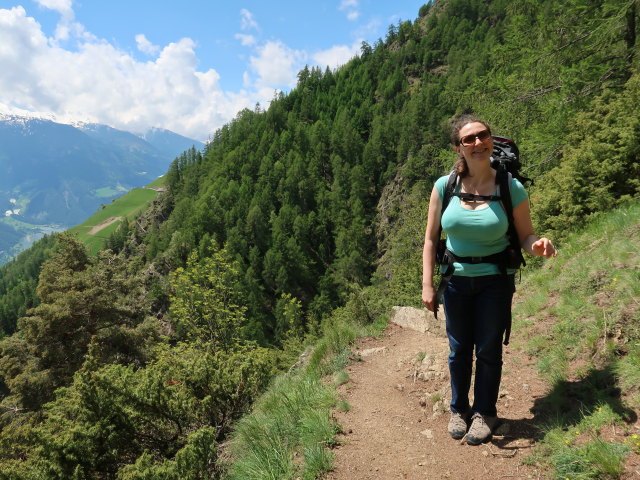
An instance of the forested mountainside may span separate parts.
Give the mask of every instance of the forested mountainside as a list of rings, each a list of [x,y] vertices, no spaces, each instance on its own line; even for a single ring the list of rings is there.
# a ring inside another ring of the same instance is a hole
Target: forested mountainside
[[[369,322],[395,301],[419,302],[420,258],[427,195],[434,180],[450,168],[453,158],[447,144],[447,123],[452,115],[470,110],[489,121],[496,133],[512,137],[519,143],[528,176],[536,178],[531,194],[537,230],[559,239],[588,220],[639,194],[640,186],[640,130],[636,0],[513,1],[443,0],[423,5],[417,19],[390,26],[386,38],[362,47],[360,56],[336,71],[305,68],[291,93],[277,95],[268,107],[240,112],[236,119],[216,132],[204,151],[189,150],[173,162],[167,174],[168,190],[124,232],[117,232],[105,252],[92,259],[75,239],[60,235],[56,248],[41,248],[2,269],[2,327],[7,335],[0,343],[0,372],[5,384],[0,421],[0,478],[216,478],[223,474],[217,451],[235,420],[245,412],[275,372],[289,368],[306,342],[321,334],[336,309],[348,302]],[[33,268],[19,265],[42,254],[50,257],[41,267],[33,309],[25,313],[16,297],[34,286]],[[368,299],[362,288],[374,282],[385,298]]]

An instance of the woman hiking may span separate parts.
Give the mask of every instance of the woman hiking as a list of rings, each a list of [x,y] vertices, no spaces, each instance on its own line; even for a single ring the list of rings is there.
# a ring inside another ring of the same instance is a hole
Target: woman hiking
[[[447,233],[446,247],[451,263],[451,275],[442,295],[446,321],[446,329],[450,347],[449,362],[452,397],[448,431],[455,440],[465,437],[468,444],[477,445],[489,439],[497,422],[496,408],[502,369],[502,342],[505,331],[511,320],[511,304],[514,291],[514,268],[507,269],[505,262],[495,259],[504,258],[510,245],[508,233],[509,221],[497,191],[496,170],[490,166],[494,146],[490,127],[487,123],[471,115],[462,115],[452,122],[451,140],[458,159],[455,165],[457,184],[445,211],[440,213],[450,175],[443,176],[437,180],[431,193],[423,253],[423,277],[422,302],[431,311],[437,308],[436,291],[432,282],[441,228]],[[529,254],[549,258],[558,254],[550,239],[537,237],[533,229],[527,192],[517,179],[510,177],[509,191],[513,212],[513,224],[520,247]],[[476,364],[473,405],[469,403],[474,348]]]

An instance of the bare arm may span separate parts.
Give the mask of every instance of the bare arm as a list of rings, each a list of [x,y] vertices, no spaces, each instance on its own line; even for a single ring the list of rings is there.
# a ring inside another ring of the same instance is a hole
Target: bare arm
[[[433,311],[434,307],[436,293],[433,284],[433,273],[435,265],[435,257],[437,244],[439,240],[441,208],[441,200],[437,190],[434,186],[430,198],[428,215],[423,252],[423,270],[422,293],[422,302],[428,310]]]
[[[529,254],[535,256],[541,256],[548,258],[557,256],[557,251],[550,240],[546,237],[538,238],[535,234],[532,223],[530,212],[529,200],[526,199],[513,209],[514,224],[517,232],[521,247]]]

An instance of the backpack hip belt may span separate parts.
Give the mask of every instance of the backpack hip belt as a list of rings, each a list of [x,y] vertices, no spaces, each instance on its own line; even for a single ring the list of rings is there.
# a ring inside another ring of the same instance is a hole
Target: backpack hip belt
[[[504,251],[491,255],[479,257],[462,257],[455,254],[448,249],[445,249],[442,259],[441,265],[446,266],[446,270],[442,274],[440,283],[436,295],[436,305],[440,304],[445,290],[454,272],[454,262],[472,264],[488,263],[497,265],[502,275],[507,275],[507,269],[509,265],[509,260],[511,248],[507,247]]]
[[[436,301],[434,311],[435,318],[437,318],[437,313],[438,305],[442,302],[442,298],[454,272],[454,262],[472,264],[489,263],[497,265],[500,271],[500,274],[506,277],[508,268],[519,268],[519,257],[510,245],[505,250],[491,255],[480,257],[462,257],[457,255],[445,248],[442,265],[448,266],[445,271],[441,276],[441,280],[436,295]],[[505,324],[504,345],[509,345],[511,327],[511,316]]]

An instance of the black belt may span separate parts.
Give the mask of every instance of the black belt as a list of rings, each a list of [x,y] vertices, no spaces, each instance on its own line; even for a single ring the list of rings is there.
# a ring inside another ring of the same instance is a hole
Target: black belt
[[[505,274],[506,272],[507,250],[494,254],[487,256],[477,257],[473,256],[465,257],[458,256],[453,253],[448,248],[445,252],[445,259],[449,258],[450,259],[447,263],[452,266],[453,262],[472,264],[488,263],[495,264],[499,266],[503,264],[505,265]]]
[[[467,257],[461,257],[446,249],[443,256],[442,266],[446,264],[447,268],[443,274],[436,294],[434,305],[434,316],[437,320],[437,312],[445,290],[454,272],[455,268],[453,262],[472,264],[489,263],[497,265],[502,275],[507,275],[508,249],[498,253],[486,256],[478,257],[471,256]],[[509,342],[511,326],[511,320],[506,324],[504,343],[506,346]]]

